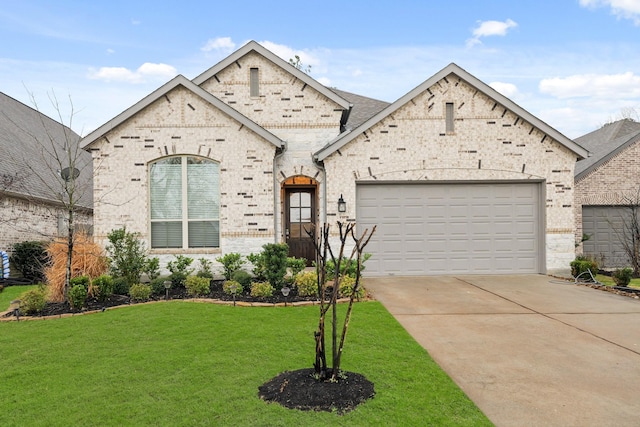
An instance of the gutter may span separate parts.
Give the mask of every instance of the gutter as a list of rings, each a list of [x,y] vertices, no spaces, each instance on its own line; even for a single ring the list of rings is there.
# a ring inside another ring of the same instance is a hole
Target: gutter
[[[273,167],[273,174],[274,208],[273,213],[274,211],[274,243],[279,243],[278,238],[277,221],[278,217],[277,213],[278,209],[278,195],[280,194],[277,176],[277,164],[278,160],[282,158],[287,149],[287,145],[286,141],[282,141],[281,151],[274,156]]]
[[[327,191],[326,187],[327,187],[326,171],[323,162],[318,160],[317,156],[315,154],[312,159],[317,168],[322,171],[323,177],[323,183],[321,191],[322,191],[322,223],[326,225],[327,209]]]

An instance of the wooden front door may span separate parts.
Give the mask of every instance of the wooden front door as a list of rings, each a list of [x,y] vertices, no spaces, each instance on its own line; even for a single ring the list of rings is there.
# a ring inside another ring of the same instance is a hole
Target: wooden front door
[[[285,191],[285,207],[286,211],[285,234],[286,242],[289,247],[289,256],[293,256],[307,259],[307,265],[311,265],[311,262],[315,260],[315,252],[313,240],[307,232],[312,230],[315,226],[316,219],[315,192],[315,188],[287,188]]]

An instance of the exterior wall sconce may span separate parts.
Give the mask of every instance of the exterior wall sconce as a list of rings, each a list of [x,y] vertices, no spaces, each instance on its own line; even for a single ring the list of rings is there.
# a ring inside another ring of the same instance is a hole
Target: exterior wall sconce
[[[342,213],[346,212],[346,203],[344,199],[343,200],[343,195],[341,194],[339,199],[338,202],[338,212]]]

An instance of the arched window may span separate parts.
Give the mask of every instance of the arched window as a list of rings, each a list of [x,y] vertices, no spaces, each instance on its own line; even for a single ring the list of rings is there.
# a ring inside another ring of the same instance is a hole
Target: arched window
[[[213,161],[193,156],[179,156],[162,159],[150,164],[150,196],[151,248],[219,248],[219,210],[220,204],[219,181],[219,164]]]

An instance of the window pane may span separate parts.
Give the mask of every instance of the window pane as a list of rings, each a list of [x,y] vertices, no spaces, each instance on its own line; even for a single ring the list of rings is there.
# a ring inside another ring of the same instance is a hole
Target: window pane
[[[193,221],[189,223],[189,248],[206,247],[219,247],[219,221]]]
[[[259,96],[259,69],[257,68],[251,68],[250,71],[250,96],[255,97]]]
[[[178,248],[182,247],[182,222],[151,222],[151,246],[154,248]]]
[[[299,222],[301,218],[300,213],[300,209],[298,208],[290,208],[290,216],[289,221],[293,223],[294,222]]]
[[[173,158],[159,161],[151,164],[150,175],[150,199],[151,219],[182,219],[182,179],[180,158]]]
[[[311,222],[311,208],[302,208],[300,209],[301,213],[301,222]]]
[[[290,196],[290,207],[300,207],[300,193],[291,193]]]
[[[306,193],[300,193],[300,206],[303,207],[309,207],[311,204],[311,197],[310,193],[304,192]]]
[[[445,113],[446,119],[446,132],[453,132],[454,130],[454,104],[452,103],[446,103],[446,109]]]
[[[189,158],[187,167],[188,195],[188,215],[189,219],[219,219],[219,167],[217,163],[195,158]]]

